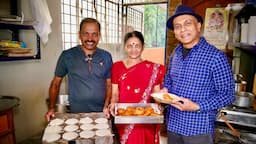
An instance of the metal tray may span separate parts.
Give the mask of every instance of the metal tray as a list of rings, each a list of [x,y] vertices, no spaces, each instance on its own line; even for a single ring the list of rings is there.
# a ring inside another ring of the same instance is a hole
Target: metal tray
[[[115,116],[114,121],[115,124],[132,124],[130,123],[137,124],[148,124],[159,123],[163,123],[164,121],[164,116],[163,116],[161,111],[158,105],[159,104],[151,103],[117,103],[115,107],[115,114],[117,114],[117,109],[120,108],[126,108],[127,106],[136,107],[144,107],[151,106],[154,110],[157,113],[161,115],[159,116]]]
[[[111,129],[112,127],[111,121],[110,120],[108,121],[109,127],[108,129],[111,131],[112,135],[108,136],[95,136],[91,138],[82,138],[78,136],[76,139],[69,141],[66,140],[62,138],[62,133],[63,135],[64,130],[60,133],[61,137],[60,139],[54,142],[47,142],[43,140],[42,139],[42,144],[67,144],[71,143],[88,144],[113,144],[113,133]],[[69,118],[75,118],[79,119],[85,117],[89,117],[94,120],[98,118],[106,118],[105,114],[103,113],[99,113],[94,112],[90,113],[56,113],[55,118],[59,118],[65,120]],[[80,125],[82,125],[78,123],[79,129],[74,132],[76,132],[78,133],[82,131],[80,128]],[[60,126],[63,128],[66,124],[65,123]],[[95,124],[95,122],[92,122],[92,124]],[[91,130],[94,131],[95,131],[95,129]],[[45,133],[44,134],[45,136]]]

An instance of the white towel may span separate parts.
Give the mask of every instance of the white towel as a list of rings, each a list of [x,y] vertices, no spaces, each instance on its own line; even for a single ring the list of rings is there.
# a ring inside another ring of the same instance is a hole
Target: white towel
[[[248,41],[248,23],[242,23],[241,26],[241,37],[240,42],[243,43],[247,43]]]
[[[256,44],[256,31],[255,27],[256,23],[256,16],[250,16],[248,30],[248,44],[252,45],[256,45],[255,42]]]
[[[51,32],[51,26],[52,20],[48,7],[46,0],[29,0],[32,12],[32,15],[35,20],[33,24],[33,26],[35,30],[40,37],[43,43],[46,44],[48,41],[48,36]]]

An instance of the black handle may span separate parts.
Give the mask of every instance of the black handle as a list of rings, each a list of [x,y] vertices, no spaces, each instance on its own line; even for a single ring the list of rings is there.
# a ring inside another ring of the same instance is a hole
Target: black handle
[[[182,104],[183,104],[185,103],[181,100],[177,101]]]

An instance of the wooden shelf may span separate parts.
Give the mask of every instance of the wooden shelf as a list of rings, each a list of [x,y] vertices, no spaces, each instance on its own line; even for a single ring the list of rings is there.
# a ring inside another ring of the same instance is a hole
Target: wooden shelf
[[[36,51],[35,55],[31,56],[27,56],[13,57],[4,56],[0,56],[0,61],[9,61],[24,60],[39,59],[41,58],[40,45],[40,38],[35,32],[36,36],[36,45],[34,49],[36,50]],[[7,29],[17,33],[20,33],[17,31],[22,30],[33,30],[34,32],[34,29],[32,25],[28,24],[11,23],[4,22],[0,21],[0,29]],[[17,39],[19,38],[14,38]]]
[[[243,43],[233,43],[232,45],[237,48],[244,51],[253,55],[256,55],[256,45],[251,45]]]
[[[32,25],[22,24],[14,23],[0,22],[0,28],[3,29],[17,30],[18,29],[25,29],[29,30],[30,29],[34,29]]]

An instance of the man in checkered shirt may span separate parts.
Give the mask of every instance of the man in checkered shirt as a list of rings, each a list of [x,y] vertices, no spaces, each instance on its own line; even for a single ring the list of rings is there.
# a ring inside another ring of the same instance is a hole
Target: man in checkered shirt
[[[181,5],[177,7],[174,15],[167,20],[167,27],[174,31],[175,36],[180,43],[173,52],[170,57],[169,69],[167,71],[164,83],[165,90],[178,96],[178,99],[170,103],[168,107],[167,118],[168,144],[213,144],[214,125],[217,112],[218,109],[230,105],[235,99],[234,81],[231,67],[224,52],[209,44],[201,34],[201,29],[203,22],[202,17],[194,12],[191,8],[184,5]]]

